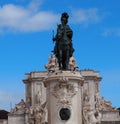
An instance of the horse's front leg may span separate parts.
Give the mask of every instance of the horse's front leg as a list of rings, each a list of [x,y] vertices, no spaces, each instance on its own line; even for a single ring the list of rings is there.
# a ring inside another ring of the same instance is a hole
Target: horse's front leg
[[[62,57],[62,50],[59,50],[59,56],[58,60],[59,66],[59,70],[62,70],[62,60],[63,62]]]
[[[65,55],[66,53],[65,65],[65,69],[68,70],[69,60],[69,49],[67,49]]]

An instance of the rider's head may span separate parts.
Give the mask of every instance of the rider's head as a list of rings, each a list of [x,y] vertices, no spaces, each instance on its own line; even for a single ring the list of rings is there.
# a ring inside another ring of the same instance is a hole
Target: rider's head
[[[67,24],[69,16],[65,11],[64,14],[63,12],[61,18],[61,22],[63,25]]]

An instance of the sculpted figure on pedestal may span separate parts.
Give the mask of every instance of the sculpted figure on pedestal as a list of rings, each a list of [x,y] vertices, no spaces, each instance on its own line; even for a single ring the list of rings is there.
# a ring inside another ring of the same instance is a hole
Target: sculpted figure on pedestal
[[[97,110],[101,110],[100,98],[100,94],[101,93],[97,92],[94,97],[95,101],[95,109]]]
[[[30,107],[31,103],[31,96],[26,96],[26,106],[29,107]]]
[[[39,91],[38,91],[36,95],[36,103],[40,105],[41,103],[41,95]]]
[[[48,72],[55,72],[53,71],[57,70],[58,66],[56,56],[55,58],[52,54],[49,58],[49,59],[48,63],[45,65],[45,69],[46,68]]]
[[[29,124],[35,124],[34,113],[34,109],[35,108],[31,107],[29,109]]]
[[[47,118],[48,120],[47,115],[47,103],[46,102],[40,105],[30,107],[29,112],[29,124],[47,124],[48,122]]]
[[[70,56],[69,63],[69,69],[72,71],[76,71],[78,68],[75,58],[72,56],[71,58]]]
[[[103,96],[100,100],[101,108],[101,110],[106,110],[104,111],[109,110],[116,110],[116,108],[112,106],[111,102],[110,101],[106,101]]]
[[[87,110],[88,111],[86,107],[83,107],[83,123],[85,124],[89,124],[89,119],[87,114]]]
[[[87,106],[89,107],[83,107],[83,120],[84,124],[100,124],[101,122],[101,113],[99,111],[95,111],[95,110],[90,107],[92,106]]]
[[[57,33],[55,37],[53,37],[53,41],[57,41],[56,42],[53,52],[58,60],[59,65],[59,69],[62,70],[68,70],[68,67],[70,56],[71,58],[74,51],[74,49],[72,45],[72,37],[73,33],[71,29],[67,24],[69,16],[65,11],[63,14],[62,12],[61,19],[61,24],[58,25],[57,29]]]
[[[42,108],[38,107],[37,107],[35,111],[35,124],[41,124],[42,116],[43,111]]]
[[[95,118],[95,114],[93,109],[90,109],[90,111],[88,111],[88,114],[87,112],[89,120],[89,124],[97,124],[97,119]]]
[[[88,90],[86,88],[83,94],[83,98],[84,106],[90,105],[89,104],[89,99]]]
[[[21,99],[20,103],[16,104],[15,109],[16,107],[16,111],[19,110],[24,110],[26,106],[24,101],[25,100]]]
[[[26,109],[26,105],[23,99],[21,99],[21,100],[17,105],[16,103],[15,108],[11,109],[11,113],[10,111],[11,114],[24,113]]]

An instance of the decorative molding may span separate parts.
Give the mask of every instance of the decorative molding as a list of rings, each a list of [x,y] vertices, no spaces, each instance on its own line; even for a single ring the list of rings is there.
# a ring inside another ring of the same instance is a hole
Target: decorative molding
[[[84,78],[84,80],[88,80],[101,81],[102,79],[102,77],[90,76],[83,76]]]
[[[47,114],[48,114],[47,107],[47,102],[44,103],[38,106],[31,106],[28,111],[28,115],[29,121],[28,119],[29,124],[47,124],[48,123],[48,119]]]
[[[63,106],[68,105],[66,106],[71,105],[71,101],[72,99],[71,98],[75,95],[76,95],[77,92],[75,86],[72,84],[68,83],[68,79],[64,77],[59,79],[59,83],[56,84],[53,88],[53,93],[52,93],[58,100],[58,105],[60,103],[62,106],[65,105]]]
[[[63,76],[64,77],[59,78],[59,83],[68,83],[69,79],[68,78]]]

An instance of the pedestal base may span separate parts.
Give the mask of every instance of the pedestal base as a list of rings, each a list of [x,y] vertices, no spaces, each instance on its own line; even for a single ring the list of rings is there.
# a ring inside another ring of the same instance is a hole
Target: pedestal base
[[[48,123],[51,124],[64,124],[62,123],[71,124],[82,124],[82,91],[83,79],[79,72],[71,73],[73,72],[68,71],[64,71],[62,72],[54,73],[49,76],[45,79],[45,85],[47,88],[47,92],[48,110]]]

